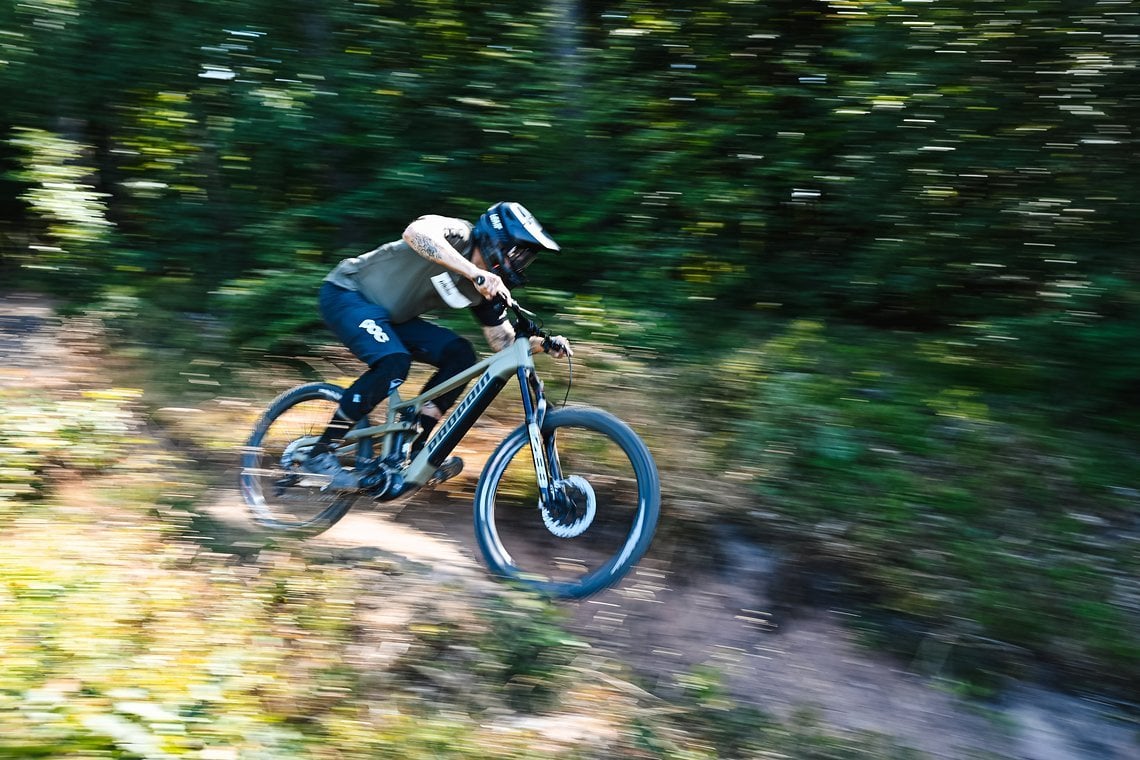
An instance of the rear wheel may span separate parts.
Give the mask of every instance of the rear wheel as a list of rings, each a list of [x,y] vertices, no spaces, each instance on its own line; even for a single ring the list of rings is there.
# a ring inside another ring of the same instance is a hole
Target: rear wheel
[[[541,499],[527,428],[519,427],[495,449],[480,478],[475,497],[475,530],[483,557],[494,573],[513,579],[551,596],[576,599],[587,596],[619,581],[645,553],[654,533],[660,509],[660,483],[652,455],[631,428],[612,415],[597,409],[564,409],[547,413],[541,432],[553,498]]]
[[[311,535],[328,529],[344,515],[360,494],[321,490],[327,481],[319,476],[305,474],[299,468],[324,430],[339,404],[343,389],[329,383],[308,383],[287,391],[274,400],[257,423],[241,455],[240,487],[243,499],[255,522],[265,528]],[[338,450],[341,466],[350,468],[371,455],[371,442],[365,438],[356,445]],[[367,419],[357,425],[368,426]]]

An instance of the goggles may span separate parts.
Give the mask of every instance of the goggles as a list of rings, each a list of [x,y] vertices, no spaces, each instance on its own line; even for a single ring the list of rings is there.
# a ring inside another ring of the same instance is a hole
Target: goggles
[[[514,246],[505,253],[504,258],[507,268],[514,271],[519,272],[523,271],[533,260],[537,256],[538,250],[529,246]]]

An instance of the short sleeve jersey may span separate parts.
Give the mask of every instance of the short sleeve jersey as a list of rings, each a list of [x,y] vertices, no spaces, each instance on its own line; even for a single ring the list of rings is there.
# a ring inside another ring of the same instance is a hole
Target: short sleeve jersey
[[[392,322],[397,324],[411,320],[429,311],[447,306],[430,279],[443,273],[451,276],[458,290],[474,304],[481,305],[484,299],[469,280],[453,275],[441,265],[420,255],[401,239],[383,245],[359,256],[343,259],[324,279],[341,287],[359,292],[363,297],[388,311]],[[464,220],[447,218],[445,234],[447,240],[462,256],[469,257],[473,246],[472,225]],[[476,315],[486,324],[482,309],[476,308]]]

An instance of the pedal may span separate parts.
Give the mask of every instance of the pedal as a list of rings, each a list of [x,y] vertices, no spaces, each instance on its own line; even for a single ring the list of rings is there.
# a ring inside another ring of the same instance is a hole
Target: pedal
[[[425,486],[437,485],[458,475],[462,472],[464,465],[463,460],[459,457],[452,456],[446,459],[429,479],[425,484]]]

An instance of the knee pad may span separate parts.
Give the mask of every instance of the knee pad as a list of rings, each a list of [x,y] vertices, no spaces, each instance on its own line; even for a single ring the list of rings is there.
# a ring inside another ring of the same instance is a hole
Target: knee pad
[[[348,388],[340,404],[342,414],[351,420],[360,420],[385,399],[391,391],[406,379],[411,363],[411,355],[404,353],[396,353],[384,357],[371,365],[369,369]]]

